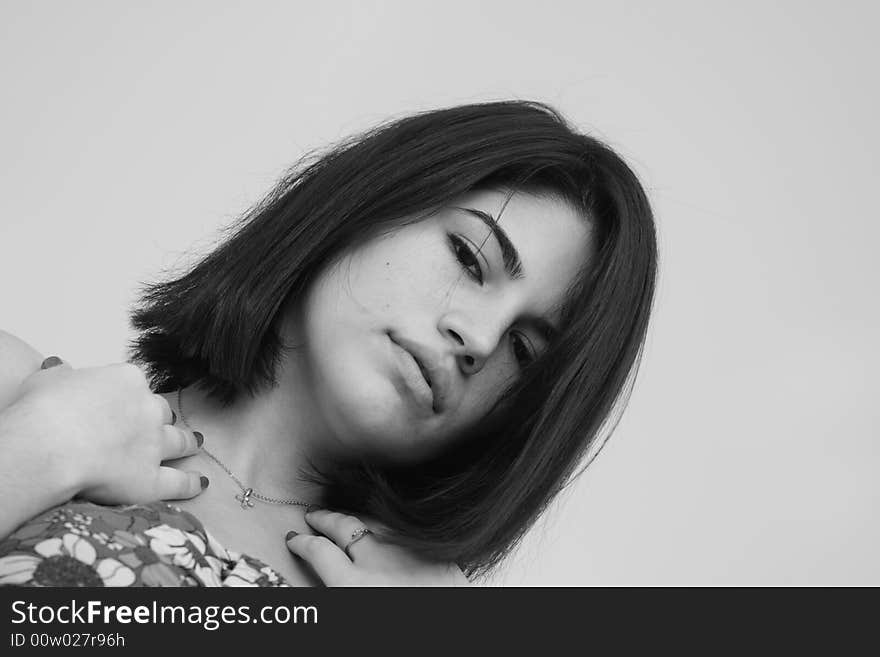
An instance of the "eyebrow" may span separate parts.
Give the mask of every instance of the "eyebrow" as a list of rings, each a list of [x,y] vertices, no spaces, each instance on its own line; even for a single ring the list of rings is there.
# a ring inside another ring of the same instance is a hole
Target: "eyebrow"
[[[495,237],[500,247],[505,271],[511,279],[517,279],[521,278],[525,275],[519,253],[505,232],[491,215],[483,211],[471,208],[461,207],[455,208],[461,210],[479,219],[487,226]]]
[[[519,253],[505,232],[492,215],[478,209],[456,206],[455,208],[481,220],[490,230],[495,237],[501,249],[503,262],[505,271],[511,279],[520,279],[525,275]],[[559,334],[559,330],[553,323],[542,317],[532,317],[527,320],[548,342],[553,341]]]

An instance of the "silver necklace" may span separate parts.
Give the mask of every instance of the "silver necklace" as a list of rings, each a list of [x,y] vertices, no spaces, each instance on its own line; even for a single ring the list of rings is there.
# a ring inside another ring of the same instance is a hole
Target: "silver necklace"
[[[267,497],[254,491],[252,487],[247,486],[218,458],[204,447],[204,442],[200,449],[229,475],[241,490],[241,494],[235,496],[236,501],[240,502],[240,507],[245,510],[254,507],[253,499],[269,504],[302,506],[307,508],[313,505],[309,503],[294,499],[283,499]],[[182,409],[182,388],[178,388],[177,393],[177,402],[179,415],[184,424],[192,430],[192,428],[187,421]]]

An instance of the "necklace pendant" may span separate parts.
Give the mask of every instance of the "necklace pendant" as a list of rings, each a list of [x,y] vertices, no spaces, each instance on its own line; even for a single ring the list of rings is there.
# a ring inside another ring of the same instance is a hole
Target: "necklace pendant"
[[[241,509],[245,509],[254,507],[254,503],[250,500],[250,496],[254,493],[252,488],[248,488],[243,490],[242,494],[235,496],[235,499],[240,502]]]

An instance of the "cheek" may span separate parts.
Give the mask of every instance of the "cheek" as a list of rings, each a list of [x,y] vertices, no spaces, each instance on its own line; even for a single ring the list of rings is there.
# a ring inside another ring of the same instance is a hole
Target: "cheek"
[[[477,375],[470,380],[463,401],[456,414],[456,422],[462,429],[466,430],[486,419],[489,413],[514,381],[514,374],[505,359],[495,355]]]
[[[339,332],[327,331],[311,345],[309,350],[310,372],[309,383],[316,410],[323,416],[332,435],[341,443],[356,451],[369,450],[374,445],[404,433],[406,409],[386,372],[377,340],[353,340],[338,327]]]
[[[450,295],[460,278],[460,270],[445,248],[442,234],[434,227],[417,225],[406,227],[397,233],[364,247],[352,255],[349,261],[345,291],[354,303],[364,310],[387,321],[408,323],[413,320],[417,322],[435,320],[441,308],[448,304]]]

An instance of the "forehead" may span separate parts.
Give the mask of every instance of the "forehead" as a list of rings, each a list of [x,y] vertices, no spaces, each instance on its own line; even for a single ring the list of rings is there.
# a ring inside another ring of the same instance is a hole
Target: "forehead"
[[[451,205],[474,208],[490,214],[507,235],[520,256],[524,274],[522,284],[543,294],[550,305],[558,304],[572,282],[588,261],[592,248],[591,222],[569,203],[551,194],[539,195],[526,192],[517,192],[512,195],[503,191],[485,190],[464,195]],[[481,235],[488,237],[491,233],[488,227],[478,226]],[[485,244],[492,244],[491,238]]]

